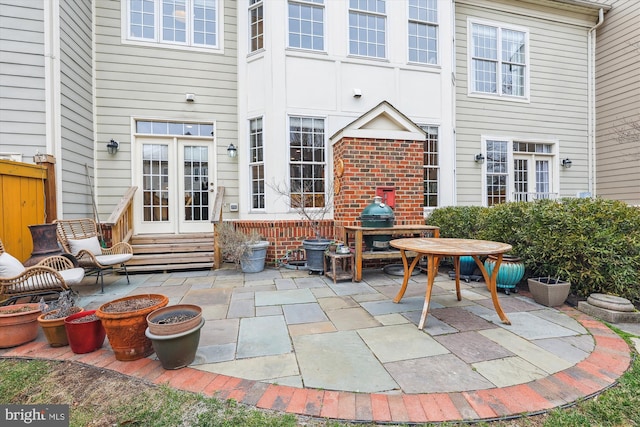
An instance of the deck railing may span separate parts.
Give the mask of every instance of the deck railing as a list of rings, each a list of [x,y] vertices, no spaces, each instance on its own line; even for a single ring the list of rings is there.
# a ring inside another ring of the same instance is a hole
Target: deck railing
[[[537,200],[547,199],[554,200],[558,198],[558,193],[550,192],[513,192],[513,201],[520,201],[529,202]]]
[[[109,232],[103,234],[110,234],[110,246],[120,242],[129,242],[133,234],[133,197],[138,187],[134,186],[129,188],[116,207],[106,222],[102,223],[103,231],[109,230]]]

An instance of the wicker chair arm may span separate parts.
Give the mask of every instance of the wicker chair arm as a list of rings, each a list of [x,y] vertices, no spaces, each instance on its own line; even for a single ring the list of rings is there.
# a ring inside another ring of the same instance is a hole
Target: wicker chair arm
[[[103,248],[101,252],[105,255],[126,254],[133,254],[133,250],[131,245],[125,242],[119,242],[109,248]]]
[[[74,268],[73,262],[69,258],[62,256],[50,256],[40,261],[37,265],[40,266],[44,266],[49,267],[57,271],[60,271]]]
[[[65,290],[69,289],[61,275],[55,270],[49,267],[37,265],[28,268],[21,274],[15,277],[9,278],[0,278],[0,286],[2,286],[1,294],[27,293],[50,290],[60,289]]]

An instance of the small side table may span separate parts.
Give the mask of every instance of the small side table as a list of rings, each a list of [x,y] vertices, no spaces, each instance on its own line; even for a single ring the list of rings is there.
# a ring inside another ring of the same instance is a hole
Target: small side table
[[[353,282],[354,276],[353,272],[354,262],[354,255],[350,253],[343,254],[335,252],[326,252],[324,258],[324,270],[326,276],[332,278],[335,284],[338,280],[344,280],[349,279]],[[331,268],[327,268],[329,262]]]

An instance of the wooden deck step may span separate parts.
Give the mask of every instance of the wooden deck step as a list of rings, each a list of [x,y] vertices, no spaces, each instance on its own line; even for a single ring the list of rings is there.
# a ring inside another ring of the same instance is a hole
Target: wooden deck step
[[[195,233],[193,234],[156,234],[134,235],[129,243],[133,246],[134,255],[132,259],[127,265],[127,270],[131,272],[164,272],[197,269],[213,269],[214,250],[213,245],[213,233]]]

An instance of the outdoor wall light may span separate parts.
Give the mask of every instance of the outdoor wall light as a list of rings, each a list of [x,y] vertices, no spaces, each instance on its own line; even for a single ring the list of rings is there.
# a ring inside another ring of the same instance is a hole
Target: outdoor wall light
[[[482,164],[484,162],[485,158],[482,153],[478,153],[480,154],[476,154],[474,158],[475,162]]]
[[[227,153],[230,158],[235,158],[237,155],[237,148],[232,143],[228,146],[227,151]]]
[[[119,144],[116,140],[112,139],[107,143],[107,150],[110,155],[115,155],[117,152],[119,148]]]
[[[567,168],[567,169],[571,167],[572,163],[572,161],[568,158],[566,158],[561,161],[561,163],[562,167]]]

